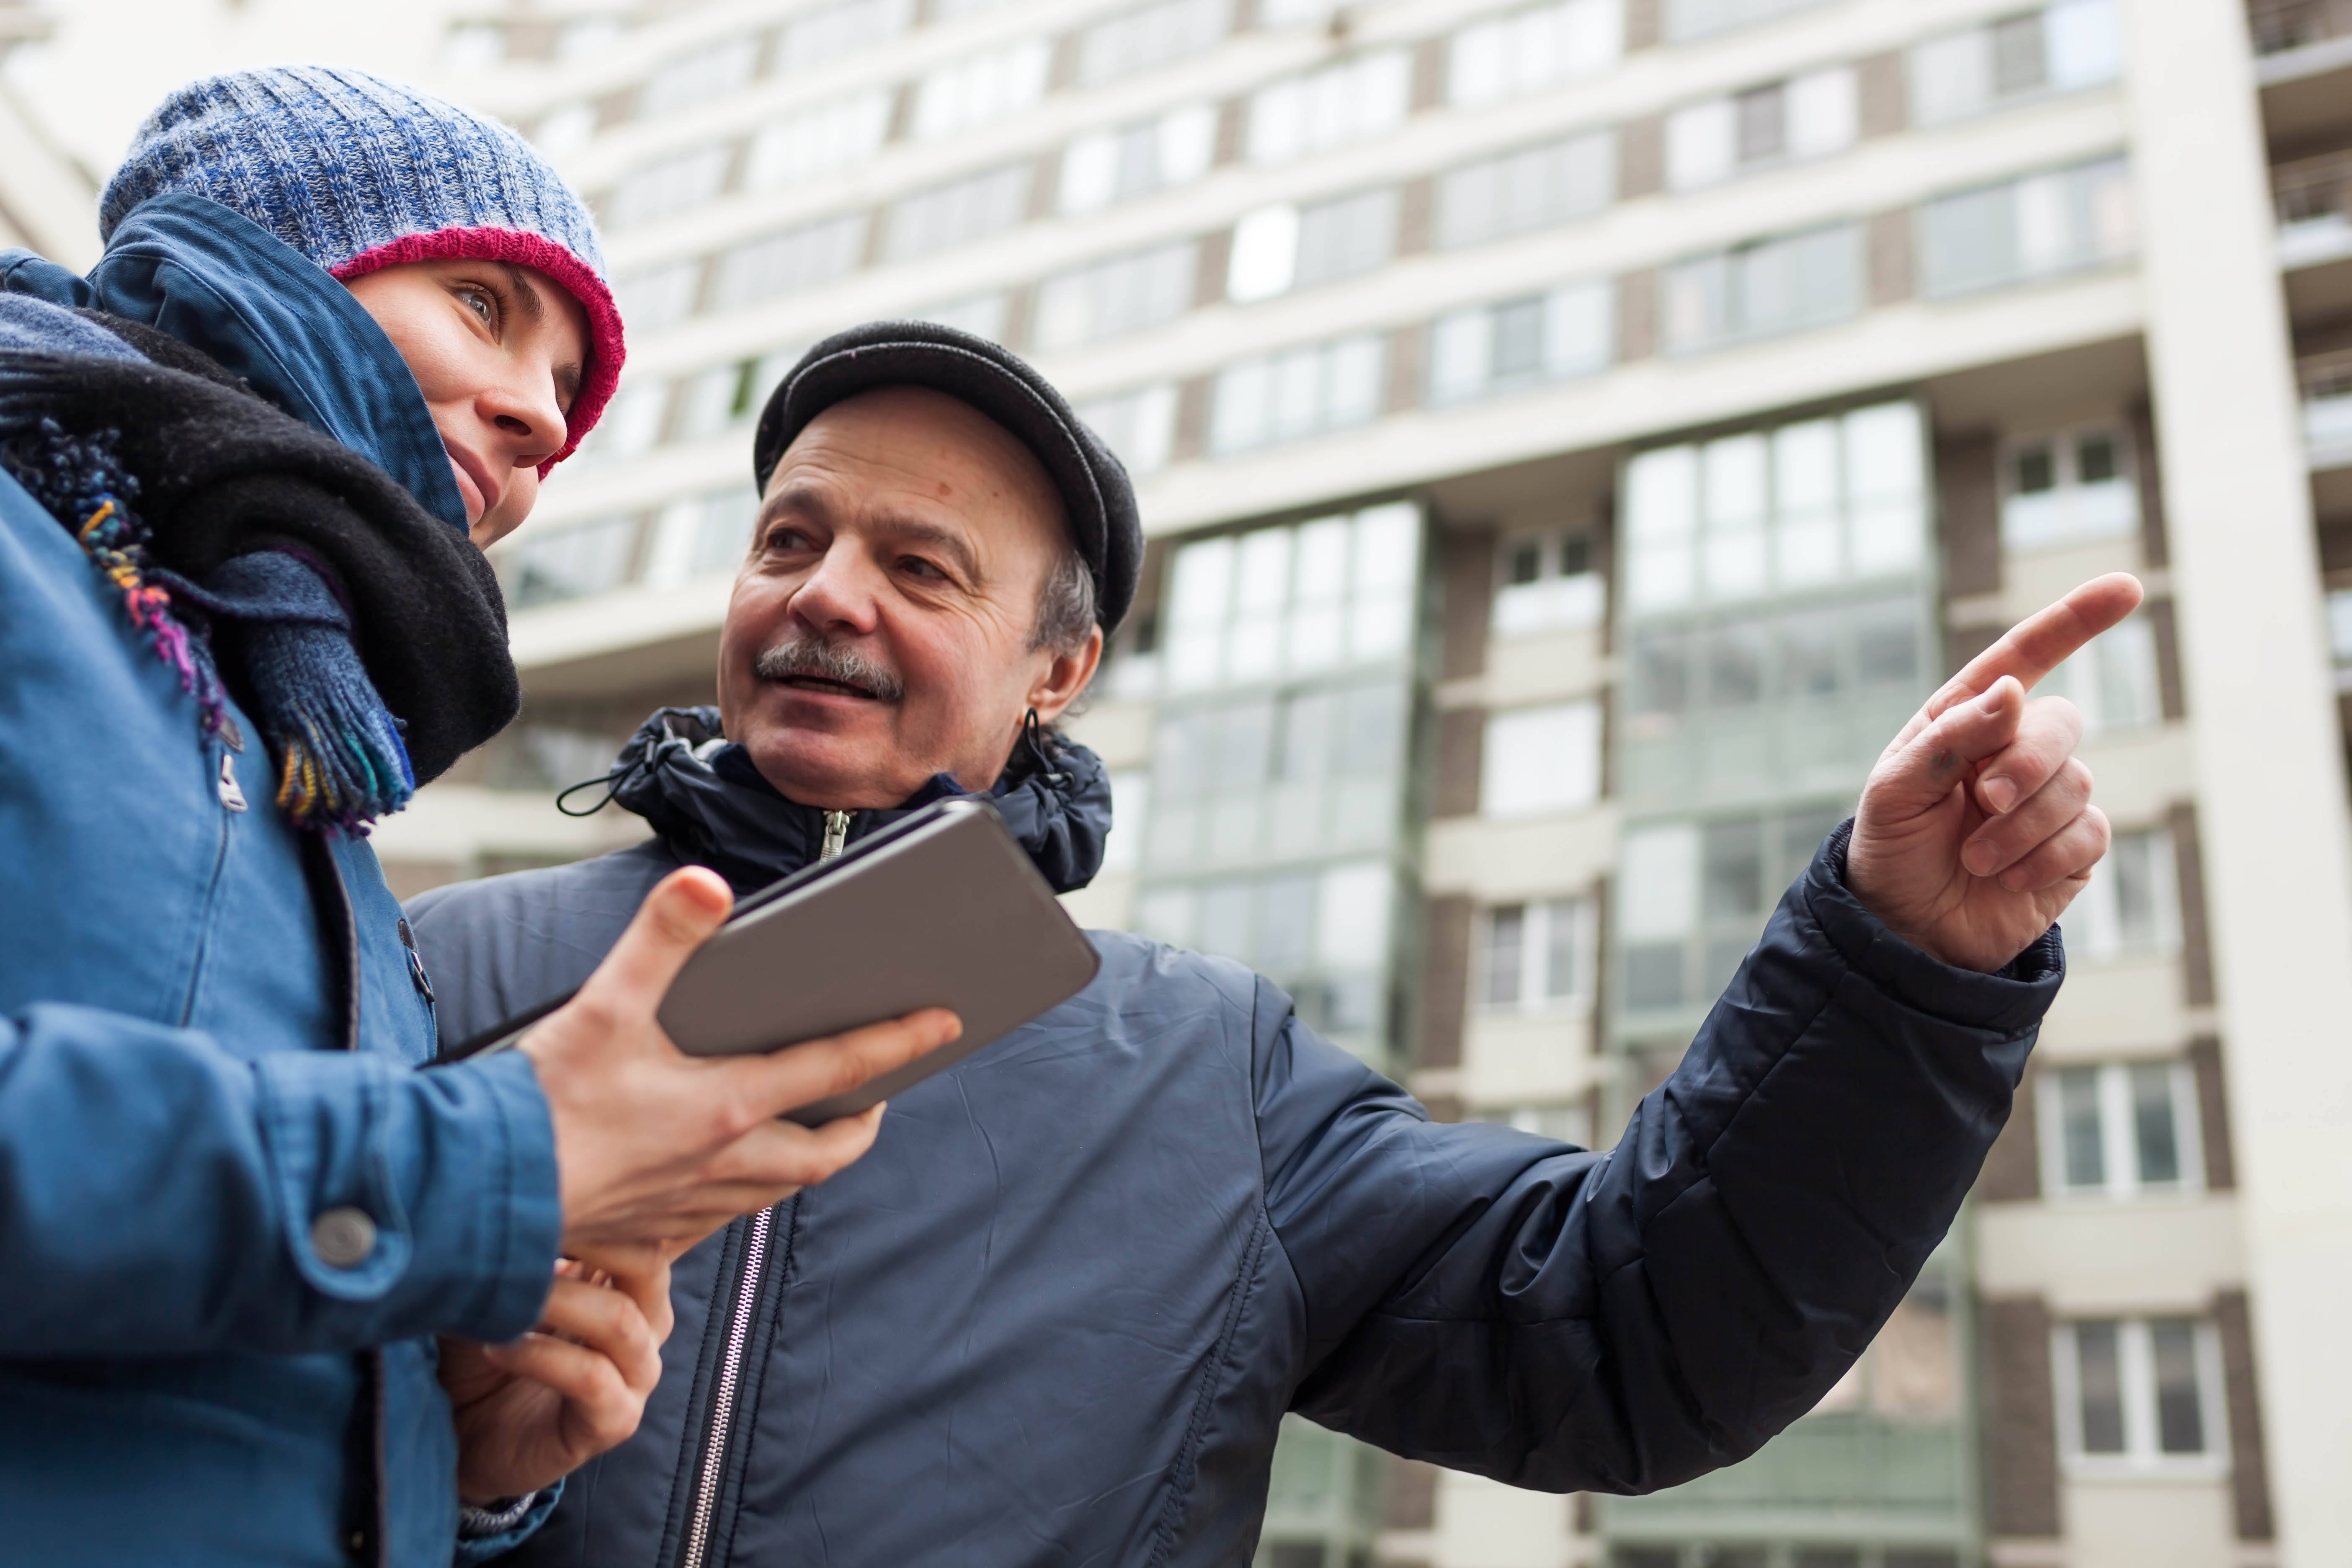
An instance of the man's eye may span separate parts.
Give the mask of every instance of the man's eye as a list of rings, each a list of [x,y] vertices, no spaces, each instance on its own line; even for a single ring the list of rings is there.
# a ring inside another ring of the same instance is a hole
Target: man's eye
[[[931,581],[946,581],[946,574],[933,563],[919,557],[906,557],[901,560],[901,569],[917,577]]]
[[[776,530],[768,536],[768,549],[790,552],[811,548],[811,541],[804,531],[790,528]]]

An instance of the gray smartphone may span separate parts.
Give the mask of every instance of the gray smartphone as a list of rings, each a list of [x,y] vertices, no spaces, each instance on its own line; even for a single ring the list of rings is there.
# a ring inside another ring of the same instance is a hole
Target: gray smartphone
[[[789,1111],[788,1120],[813,1126],[870,1106],[955,1064],[1081,991],[1097,973],[1099,957],[989,804],[968,796],[938,803],[823,863],[744,899],[724,926],[682,968],[657,1010],[657,1021],[683,1052],[702,1057],[767,1052],[935,1005],[951,1009],[964,1025],[958,1039],[850,1092]],[[443,1054],[446,1061],[509,1045],[565,997],[534,1009]]]

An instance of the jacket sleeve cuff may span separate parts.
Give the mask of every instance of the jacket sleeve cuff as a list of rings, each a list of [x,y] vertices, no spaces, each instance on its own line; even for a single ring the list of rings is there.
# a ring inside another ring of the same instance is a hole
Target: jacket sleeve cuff
[[[2065,974],[2061,930],[2054,924],[2000,971],[1990,974],[1949,965],[1899,938],[1856,898],[1846,882],[1847,853],[1854,824],[1851,817],[1829,836],[1804,877],[1801,894],[1807,910],[1853,972],[1904,1005],[1954,1024],[2011,1034],[2036,1026],[2054,999]]]
[[[553,1485],[509,1502],[504,1509],[486,1509],[462,1505],[453,1560],[454,1568],[471,1568],[515,1549],[546,1522],[561,1497],[564,1483],[560,1479]]]
[[[467,1301],[467,1310],[449,1331],[491,1343],[509,1340],[528,1331],[538,1319],[552,1282],[562,1231],[560,1192],[551,1121],[530,1059],[519,1052],[504,1051],[452,1068],[417,1075],[438,1089],[464,1086],[497,1137],[486,1138],[474,1177],[476,1202],[488,1196],[473,1291],[452,1297]]]

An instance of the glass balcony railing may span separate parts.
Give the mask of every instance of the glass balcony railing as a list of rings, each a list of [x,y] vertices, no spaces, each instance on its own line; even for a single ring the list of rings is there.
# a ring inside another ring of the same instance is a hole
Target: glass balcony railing
[[[2303,403],[2305,435],[2309,463],[2314,469],[2338,468],[2352,464],[2352,351],[2340,351],[2299,361],[2297,368]]]
[[[2249,6],[2250,22],[2256,53],[2270,56],[2337,37],[2352,36],[2352,0],[2251,0]]]
[[[2348,149],[2274,166],[2272,176],[2282,264],[2291,268],[2352,255],[2352,151]]]

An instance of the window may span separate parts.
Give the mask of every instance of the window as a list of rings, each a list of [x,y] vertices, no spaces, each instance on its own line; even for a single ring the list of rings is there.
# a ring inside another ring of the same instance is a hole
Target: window
[[[760,409],[756,400],[766,388],[759,380],[761,362],[755,359],[711,366],[683,382],[674,437],[681,442],[706,439],[728,432],[732,426],[755,416]]]
[[[1279,981],[1308,970],[1355,971],[1377,969],[1387,957],[1394,883],[1391,868],[1380,862],[1358,862],[1283,876],[1239,878],[1179,889],[1156,889],[1139,900],[1139,925],[1146,933],[1169,942],[1248,963]],[[1369,995],[1325,1026],[1362,1029],[1375,1025],[1377,997]]]
[[[2008,443],[2002,458],[2002,538],[2009,550],[2028,551],[2096,540],[2130,537],[2141,524],[2132,454],[2120,428],[2108,424],[2018,437]]]
[[[2120,73],[2120,39],[2115,0],[2062,0],[2045,9],[2022,13],[1927,41],[1911,49],[1907,62],[1912,121],[1922,126],[1942,124],[2044,92],[2067,91],[2116,79]]]
[[[1539,1012],[1591,998],[1597,922],[1592,900],[1585,896],[1494,907],[1485,915],[1478,1003],[1489,1010]]]
[[[779,56],[782,68],[789,71],[805,69],[896,37],[913,25],[914,0],[840,0],[789,23],[782,32]]]
[[[1964,1386],[1953,1280],[1948,1272],[1931,1264],[1900,1301],[1862,1357],[1809,1413],[1863,1412],[1905,1425],[1953,1422],[1960,1411]],[[1860,1554],[1848,1548],[1842,1553],[1816,1549],[1797,1551],[1788,1568],[1863,1568]],[[1922,1558],[1891,1552],[1882,1560],[1885,1568],[1925,1568],[1925,1563],[1958,1568],[1958,1558],[1946,1552]]]
[[[1257,91],[1249,102],[1246,153],[1252,163],[1273,163],[1336,147],[1382,132],[1402,122],[1408,111],[1411,71],[1409,52],[1391,48],[1276,82]]]
[[[1216,112],[1209,105],[1190,105],[1150,119],[1076,138],[1065,152],[1060,171],[1058,207],[1065,215],[1089,212],[1149,193],[1186,184],[1206,173],[1213,158]]]
[[[993,342],[1002,342],[1009,310],[1009,294],[1000,290],[971,296],[915,312],[915,318],[951,327]]]
[[[1192,241],[1181,241],[1097,262],[1047,279],[1039,289],[1035,338],[1041,350],[1070,347],[1157,325],[1181,315],[1191,305],[1197,269],[1197,247]]]
[[[1593,540],[1587,531],[1580,531],[1522,535],[1505,540],[1498,553],[1499,572],[1491,620],[1496,636],[1511,637],[1549,631],[1594,627],[1601,624],[1606,603],[1605,584],[1594,563]]]
[[[1213,389],[1210,453],[1222,457],[1365,424],[1380,412],[1385,373],[1384,342],[1379,335],[1367,333],[1236,362],[1218,374]]]
[[[1628,462],[1625,479],[1626,595],[1630,609],[1646,613],[1704,603],[1727,603],[1916,571],[1926,542],[1926,465],[1919,411],[1908,402],[1876,405],[1845,414],[1641,453]]]
[[[889,210],[886,252],[892,260],[905,260],[981,239],[1019,225],[1027,212],[1032,165],[1021,163],[969,176],[905,196]]]
[[[2063,919],[2061,928],[2071,953],[2092,960],[2169,953],[2179,942],[2179,903],[2170,832],[2159,828],[2115,833],[2107,855]]]
[[[623,179],[603,205],[604,221],[614,231],[635,226],[711,200],[720,192],[731,156],[732,147],[723,144],[697,149],[640,168]]]
[[[1399,202],[1395,189],[1388,188],[1299,206],[1286,205],[1260,209],[1244,216],[1235,225],[1228,269],[1227,297],[1238,302],[1249,302],[1375,268],[1392,257],[1396,238]]]
[[[2352,690],[2352,590],[2339,589],[2328,595],[2326,606],[2330,643],[2336,668],[2336,684],[2339,690]]]
[[[1231,0],[1161,0],[1111,16],[1087,28],[1079,39],[1077,77],[1080,82],[1088,86],[1165,65],[1210,48],[1226,35],[1231,26]]]
[[[1481,814],[1504,818],[1582,809],[1600,798],[1601,710],[1599,701],[1580,700],[1538,708],[1496,712],[1488,717],[1485,729],[1481,778]]]
[[[1756,169],[1824,156],[1850,146],[1858,135],[1855,79],[1852,68],[1839,66],[1687,106],[1668,115],[1665,129],[1666,183],[1672,190],[1687,190],[1717,183]]]
[[[2146,1194],[2193,1194],[2202,1189],[2202,1159],[2196,1087],[2191,1068],[2181,1061],[2059,1068],[2040,1076],[2037,1108],[2044,1189],[2053,1194],[2128,1198]]]
[[[623,385],[573,460],[575,465],[623,461],[643,455],[658,442],[672,394],[671,384],[665,381],[630,380]]]
[[[2084,1320],[2054,1330],[2053,1355],[2062,1448],[2072,1470],[2096,1474],[2177,1468],[2209,1473],[2224,1456],[2221,1417],[2224,1408],[2219,1341],[2211,1324],[2187,1318]]]
[[[1112,799],[1112,823],[1107,831],[1101,869],[1108,873],[1134,872],[1141,863],[1139,849],[1145,837],[1149,817],[1150,780],[1148,773],[1139,769],[1113,770],[1107,778]]]
[[[849,215],[807,225],[740,244],[719,258],[715,295],[719,308],[740,307],[831,280],[857,268],[862,254],[866,226],[864,215]]]
[[[1438,247],[1450,248],[1491,242],[1599,213],[1614,199],[1617,149],[1614,132],[1587,132],[1464,165],[1442,174],[1436,183],[1434,236]]]
[[[2083,712],[2085,737],[2147,727],[2162,721],[2163,712],[2154,626],[2144,615],[2134,614],[2060,665],[2034,689],[2034,696],[2066,696]]]
[[[1711,820],[1654,822],[1628,827],[1621,842],[1616,931],[1622,948],[1622,1007],[1634,1013],[1693,1006],[1712,1001],[1732,979],[1781,891],[1809,865],[1824,838],[1846,815],[1843,805],[1817,805],[1766,814],[1744,813]]]
[[[1623,50],[1622,0],[1555,0],[1551,3],[1528,6],[1466,26],[1454,35],[1448,52],[1447,100],[1455,107],[1480,106],[1601,74],[1615,64]]]
[[[1419,510],[1408,502],[1392,502],[1342,516],[1188,543],[1178,549],[1171,569],[1166,654],[1170,688],[1181,691],[1305,676],[1403,657],[1410,649],[1421,546]],[[1292,738],[1317,755],[1327,742],[1300,739],[1308,731],[1296,729]],[[1297,724],[1330,724],[1328,714],[1297,718]]]
[[[1861,232],[1857,224],[1843,223],[1793,236],[1760,240],[1675,264],[1667,270],[1665,280],[1665,333],[1671,352],[1683,353],[1843,321],[1861,307]]]
[[[629,574],[639,530],[638,517],[620,514],[550,531],[525,535],[513,550],[508,574],[509,604],[519,609],[594,595],[620,585]]]
[[[1030,38],[1004,47],[950,62],[929,72],[918,86],[912,128],[917,140],[932,140],[978,129],[1032,105],[1044,96],[1052,47],[1044,38]]]
[[[1074,411],[1118,456],[1131,476],[1144,477],[1166,466],[1172,448],[1177,397],[1173,384],[1159,383],[1142,388],[1077,403]]]
[[[879,151],[887,133],[891,110],[890,91],[877,89],[806,109],[770,122],[754,136],[747,162],[745,185],[755,192],[781,189],[861,163]]]
[[[1817,0],[1666,0],[1663,30],[1666,41],[1679,43],[1733,27],[1761,21],[1814,4]]]
[[[662,587],[735,568],[742,561],[750,546],[759,505],[758,494],[751,485],[744,484],[673,502],[659,514],[643,577],[648,586]]]
[[[2118,156],[1935,198],[1918,209],[1921,292],[1931,298],[1945,298],[2098,266],[2127,256],[2135,244],[2127,163]]]
[[[701,105],[732,91],[750,81],[757,61],[759,40],[756,37],[733,37],[675,58],[657,67],[646,81],[638,101],[638,113],[650,117]]]
[[[1608,279],[1567,284],[1544,293],[1452,312],[1439,318],[1432,328],[1429,396],[1433,405],[1448,405],[1591,374],[1606,367],[1613,359],[1613,286]]]
[[[692,258],[615,279],[614,291],[619,310],[631,329],[639,331],[651,331],[683,319],[695,309],[705,268],[701,258]]]
[[[1591,1143],[1591,1113],[1588,1104],[1565,1104],[1522,1105],[1501,1109],[1489,1109],[1480,1111],[1475,1119],[1499,1123],[1518,1131],[1579,1148],[1589,1148]]]

